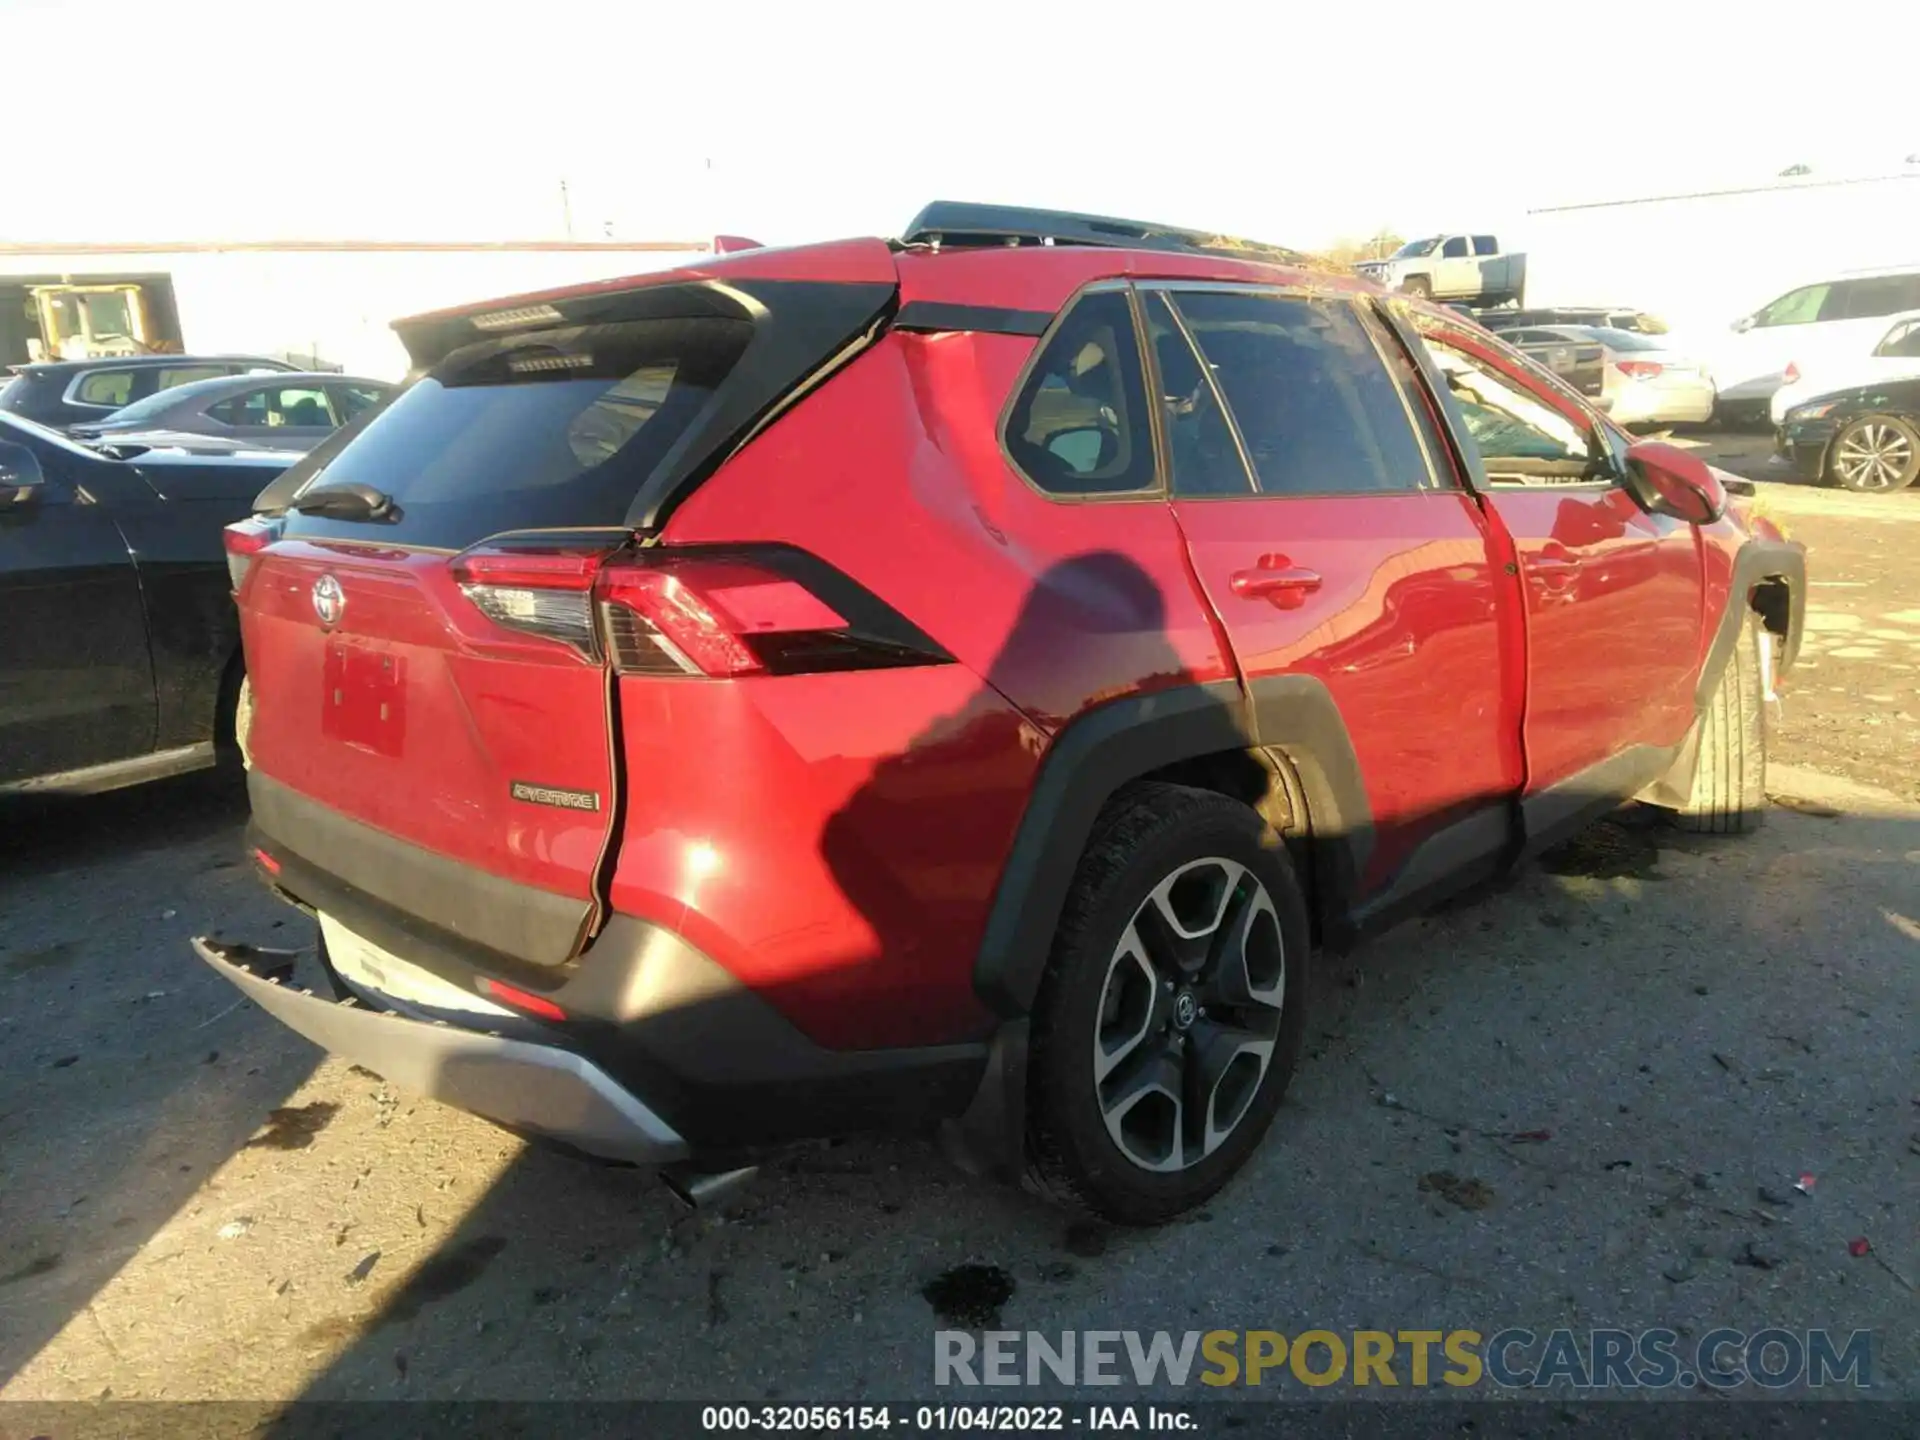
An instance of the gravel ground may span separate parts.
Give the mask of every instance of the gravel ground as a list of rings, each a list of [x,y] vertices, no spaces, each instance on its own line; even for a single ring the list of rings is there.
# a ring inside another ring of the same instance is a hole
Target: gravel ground
[[[204,776],[101,800],[7,812],[0,845],[0,1398],[816,1398],[929,1395],[934,1330],[954,1324],[1030,1329],[1597,1327],[1873,1329],[1875,1388],[1920,1400],[1913,1283],[1920,1270],[1920,1081],[1912,1026],[1920,996],[1920,799],[1900,712],[1920,713],[1920,593],[1892,557],[1914,551],[1920,495],[1869,500],[1769,484],[1768,507],[1816,551],[1811,665],[1784,702],[1772,788],[1784,802],[1757,837],[1683,838],[1631,810],[1499,887],[1412,923],[1316,975],[1309,1053],[1270,1140],[1210,1209],[1155,1234],[1076,1227],[1025,1196],[963,1178],[922,1141],[869,1139],[796,1153],[717,1211],[687,1215],[644,1175],[561,1160],[322,1056],[248,1007],[185,950],[195,931],[309,944],[303,919],[269,899],[238,861],[244,799],[231,783]]]

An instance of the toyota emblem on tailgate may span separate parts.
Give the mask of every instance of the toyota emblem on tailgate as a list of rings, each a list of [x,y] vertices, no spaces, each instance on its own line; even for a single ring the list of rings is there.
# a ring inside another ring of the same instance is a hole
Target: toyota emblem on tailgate
[[[315,582],[312,592],[312,602],[315,613],[324,627],[330,628],[337,623],[344,611],[346,600],[342,586],[334,576],[328,573]]]

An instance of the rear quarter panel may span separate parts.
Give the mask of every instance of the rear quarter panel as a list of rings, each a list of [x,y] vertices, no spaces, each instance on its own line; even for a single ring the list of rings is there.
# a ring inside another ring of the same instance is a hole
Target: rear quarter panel
[[[774,541],[798,545],[841,569],[914,622],[958,659],[957,665],[716,685],[630,678],[621,685],[631,797],[612,894],[615,909],[676,926],[731,970],[764,989],[801,1027],[825,1043],[925,1043],[982,1033],[989,1020],[972,993],[972,972],[995,889],[1049,739],[1068,719],[1105,700],[1179,684],[1232,679],[1234,671],[1191,575],[1170,509],[1159,497],[1068,502],[1042,496],[1009,466],[997,441],[1000,411],[1035,341],[1006,335],[892,333],[733,459],[677,511],[664,534],[668,543]],[[709,835],[717,862],[711,884],[686,891],[686,841]],[[703,736],[726,777],[701,780],[681,745]],[[1061,300],[1056,284],[994,302],[1050,308]]]

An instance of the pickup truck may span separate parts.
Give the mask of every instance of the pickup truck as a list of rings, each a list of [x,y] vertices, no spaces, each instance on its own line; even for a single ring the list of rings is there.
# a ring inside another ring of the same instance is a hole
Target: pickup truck
[[[251,513],[253,498],[297,456],[200,456],[154,451],[132,462],[106,457],[34,422],[0,412],[0,633],[0,792],[93,793],[211,765],[234,740],[244,672],[222,527]]]
[[[1506,303],[1524,304],[1526,257],[1520,253],[1502,253],[1495,235],[1449,234],[1409,241],[1386,260],[1361,262],[1353,266],[1361,276],[1389,289],[1443,301],[1465,300],[1488,306]]]

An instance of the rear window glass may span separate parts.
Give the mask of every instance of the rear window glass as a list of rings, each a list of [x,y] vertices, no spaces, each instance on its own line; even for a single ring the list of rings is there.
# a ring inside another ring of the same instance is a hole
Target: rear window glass
[[[455,548],[510,529],[620,525],[643,483],[712,400],[754,335],[751,321],[702,318],[629,322],[548,330],[478,343],[457,351],[399,396],[308,482],[307,488],[348,483],[367,484],[391,497],[402,513],[398,521],[371,527],[295,514],[290,527],[297,533],[331,533]]]

